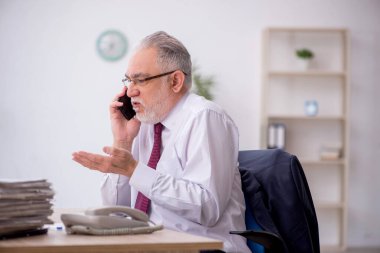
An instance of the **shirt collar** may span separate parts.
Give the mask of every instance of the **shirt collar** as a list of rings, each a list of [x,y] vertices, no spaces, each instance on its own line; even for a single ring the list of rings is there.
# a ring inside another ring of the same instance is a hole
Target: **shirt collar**
[[[164,126],[166,129],[171,130],[175,128],[179,118],[181,115],[180,111],[181,111],[186,100],[190,93],[190,92],[185,93],[182,97],[177,103],[174,107],[169,113],[165,119],[160,122],[164,125]]]

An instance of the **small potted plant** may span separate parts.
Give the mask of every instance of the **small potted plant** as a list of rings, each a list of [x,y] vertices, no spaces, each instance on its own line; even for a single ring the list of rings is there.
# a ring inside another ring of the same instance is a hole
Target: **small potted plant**
[[[210,90],[211,90],[214,85],[214,77],[212,76],[205,76],[200,73],[199,68],[198,66],[194,64],[193,67],[192,71],[193,75],[193,91],[197,94],[204,97],[209,100],[213,100],[213,96]]]
[[[310,64],[312,59],[314,58],[314,54],[311,50],[306,48],[301,48],[303,49],[297,49],[296,51],[296,55],[299,60],[301,66],[303,70],[306,70],[310,68]]]

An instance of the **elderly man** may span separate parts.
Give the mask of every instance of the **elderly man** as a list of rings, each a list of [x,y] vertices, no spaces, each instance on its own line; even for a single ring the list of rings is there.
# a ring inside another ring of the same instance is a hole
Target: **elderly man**
[[[249,252],[244,238],[229,234],[229,230],[245,230],[244,216],[245,208],[237,159],[238,155],[238,130],[231,118],[216,104],[190,92],[192,80],[190,54],[180,41],[164,32],[157,32],[144,38],[133,54],[123,81],[125,86],[111,103],[109,109],[114,142],[112,147],[104,147],[105,156],[81,151],[73,153],[73,160],[86,167],[106,173],[101,191],[104,205],[125,205],[140,209],[149,214],[151,220],[156,223],[161,223],[167,228],[222,240],[226,252]],[[124,117],[119,109],[124,104],[118,99],[126,93],[131,98],[133,109],[136,113],[135,117],[129,120]]]

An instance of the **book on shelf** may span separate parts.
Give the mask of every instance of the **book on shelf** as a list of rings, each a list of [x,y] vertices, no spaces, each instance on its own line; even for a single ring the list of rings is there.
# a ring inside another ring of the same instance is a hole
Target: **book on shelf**
[[[324,144],[321,149],[320,154],[320,159],[323,160],[337,160],[341,158],[342,153],[341,151],[342,149],[340,144]]]
[[[285,147],[285,125],[281,123],[273,123],[268,125],[268,141],[267,148],[272,149],[276,149],[276,148],[280,149],[284,149]]]

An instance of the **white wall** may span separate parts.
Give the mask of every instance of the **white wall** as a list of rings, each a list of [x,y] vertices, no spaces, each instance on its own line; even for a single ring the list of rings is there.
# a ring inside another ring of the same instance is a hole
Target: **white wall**
[[[121,88],[120,81],[126,68],[127,58],[115,63],[104,62],[96,55],[95,44],[98,35],[106,29],[115,28],[125,33],[131,46],[144,36],[158,30],[164,30],[176,36],[188,47],[193,59],[200,66],[202,73],[216,76],[215,100],[224,107],[235,120],[240,129],[242,150],[259,148],[261,33],[264,28],[270,26],[301,26],[344,27],[350,29],[352,37],[351,160],[349,194],[349,222],[348,245],[353,246],[380,246],[380,223],[379,184],[380,168],[375,158],[380,156],[380,140],[378,136],[380,117],[375,101],[379,94],[380,52],[380,0],[337,0],[333,1],[261,0],[249,1],[191,0],[142,0],[138,1],[96,0],[49,0],[0,0],[0,140],[0,178],[47,178],[52,182],[57,193],[55,205],[61,207],[86,207],[100,205],[98,188],[101,175],[78,166],[71,159],[71,152],[81,149],[99,152],[103,146],[111,143],[107,107],[114,94]]]

